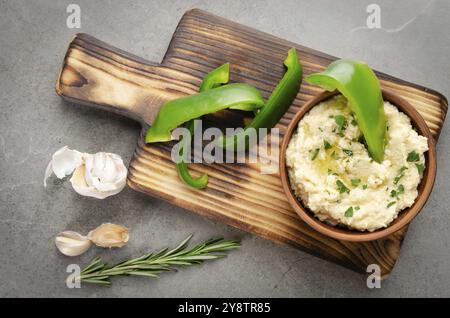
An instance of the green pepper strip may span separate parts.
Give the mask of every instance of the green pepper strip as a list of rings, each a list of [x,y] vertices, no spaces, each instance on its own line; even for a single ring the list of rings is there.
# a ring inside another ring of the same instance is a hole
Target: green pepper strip
[[[171,141],[171,131],[177,127],[190,120],[195,119],[207,114],[233,107],[240,107],[237,109],[254,109],[264,106],[264,101],[259,91],[255,88],[247,84],[240,83],[230,84],[189,96],[167,102],[160,110],[152,126],[148,129],[145,140],[146,143]]]
[[[318,85],[327,90],[332,91],[336,89],[347,98],[352,111],[368,145],[368,150],[371,156],[375,161],[380,162],[383,160],[384,154],[386,127],[386,121],[380,84],[376,76],[367,64],[361,62],[349,60],[337,60],[329,65],[324,72],[309,75],[306,79],[309,83]]]
[[[205,173],[200,176],[196,178],[192,177],[189,172],[186,161],[187,161],[187,150],[190,146],[191,138],[183,138],[181,142],[182,143],[179,151],[177,155],[178,155],[177,159],[176,168],[178,174],[181,180],[193,188],[202,189],[206,187],[208,183],[208,175]],[[193,136],[195,129],[197,128],[195,124],[195,120],[191,120],[186,124],[186,128],[190,131],[190,136]]]
[[[216,88],[229,82],[229,63],[226,63],[215,69],[206,75],[203,80],[200,87],[199,92],[203,92],[211,89]],[[246,111],[256,111],[262,106],[251,104],[238,104],[228,108],[232,109]]]
[[[302,77],[302,67],[297,55],[297,52],[295,48],[291,48],[288,52],[288,54],[284,61],[287,71],[270,96],[264,107],[259,111],[251,122],[247,125],[243,131],[233,136],[218,139],[218,145],[226,149],[230,149],[236,150],[238,145],[245,141],[245,147],[248,148],[248,141],[246,137],[249,129],[250,128],[256,129],[256,134],[259,135],[259,128],[265,128],[269,129],[275,126],[286,112],[294,100],[300,88]]]
[[[229,81],[229,63],[225,63],[207,74],[204,78],[200,86],[199,91],[199,92],[203,92],[217,87],[223,84],[227,84]]]
[[[208,175],[205,173],[196,179],[190,175],[186,161],[187,161],[187,150],[190,146],[191,139],[183,138],[180,150],[178,153],[176,168],[180,179],[188,185],[194,188],[201,189],[205,188],[208,183]],[[199,92],[203,92],[229,82],[229,63],[226,63],[207,74],[202,81]],[[197,129],[195,119],[189,121],[186,126],[190,133],[190,136],[193,136],[196,129]]]

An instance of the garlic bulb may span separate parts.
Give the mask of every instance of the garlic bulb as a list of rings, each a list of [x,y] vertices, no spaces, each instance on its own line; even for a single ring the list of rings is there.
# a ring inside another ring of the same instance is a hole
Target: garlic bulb
[[[129,240],[129,236],[128,229],[122,226],[110,223],[104,223],[95,229],[89,232],[88,237],[92,242],[98,246],[103,247],[121,247],[125,245]]]
[[[51,161],[47,167],[44,182],[44,186],[46,186],[46,180],[53,172],[60,179],[73,173],[72,177],[70,181],[75,191],[82,195],[102,199],[118,193],[123,190],[126,184],[127,170],[120,156],[110,153],[101,152],[94,154],[82,153],[75,150],[71,150],[66,146],[57,151],[53,156]]]
[[[65,255],[70,256],[77,256],[82,254],[88,250],[91,245],[91,241],[85,236],[73,231],[65,231],[58,234],[55,239],[55,243],[59,251]]]

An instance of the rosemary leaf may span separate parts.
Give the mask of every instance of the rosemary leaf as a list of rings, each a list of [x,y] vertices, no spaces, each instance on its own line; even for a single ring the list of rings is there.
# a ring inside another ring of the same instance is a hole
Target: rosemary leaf
[[[232,240],[214,239],[206,241],[188,249],[188,244],[193,235],[190,235],[176,247],[172,249],[164,249],[154,253],[148,253],[136,258],[124,261],[111,266],[106,263],[99,257],[94,258],[81,272],[80,278],[81,282],[86,283],[106,285],[111,285],[110,278],[114,276],[125,276],[129,275],[144,276],[154,278],[159,277],[160,273],[177,270],[175,267],[196,265],[208,260],[218,259],[226,256],[226,252],[236,249],[240,247],[239,241]]]
[[[159,276],[153,272],[149,271],[148,272],[146,271],[133,271],[129,272],[130,275],[145,276],[154,278],[158,278]]]
[[[111,285],[111,282],[107,281],[108,280],[92,279],[83,279],[84,284],[85,283],[100,284],[101,284],[109,286]]]

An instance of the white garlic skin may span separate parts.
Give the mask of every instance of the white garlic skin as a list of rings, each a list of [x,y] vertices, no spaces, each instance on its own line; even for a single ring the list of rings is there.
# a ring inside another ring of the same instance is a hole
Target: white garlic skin
[[[122,247],[128,242],[129,238],[129,233],[127,228],[120,225],[109,223],[104,223],[95,229],[89,232],[87,236],[95,245],[108,248],[115,247]]]
[[[85,236],[73,231],[63,231],[56,236],[55,240],[55,244],[59,251],[63,254],[67,256],[77,256],[82,254],[88,250],[92,244],[90,240]]]
[[[46,181],[51,175],[53,172],[60,180],[67,176],[73,173],[73,171],[83,163],[83,154],[75,150],[71,150],[66,145],[58,150],[52,155],[52,159],[49,163],[45,171],[44,184],[45,188],[47,185]]]

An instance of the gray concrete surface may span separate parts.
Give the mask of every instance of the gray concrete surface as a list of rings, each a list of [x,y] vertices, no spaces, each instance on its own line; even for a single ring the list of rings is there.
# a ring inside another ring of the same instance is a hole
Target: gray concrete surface
[[[78,31],[89,33],[109,43],[153,61],[161,60],[177,23],[185,10],[197,7],[298,43],[338,56],[362,59],[377,69],[435,89],[449,97],[450,2],[445,0],[425,1],[417,0],[391,1],[379,0],[325,1],[236,1],[91,1],[83,0],[0,1],[0,296],[61,296],[65,297],[130,296],[145,297],[194,296],[289,297],[312,296],[450,296],[449,208],[450,204],[449,187],[450,126],[445,124],[438,146],[438,175],[434,190],[424,210],[411,226],[395,270],[378,291],[366,288],[365,277],[338,266],[285,246],[281,246],[223,225],[209,221],[163,202],[126,189],[121,194],[103,201],[78,196],[67,181],[52,180],[46,190],[42,185],[44,171],[51,154],[63,145],[88,152],[107,151],[118,153],[128,162],[135,146],[138,134],[138,124],[107,113],[90,110],[64,102],[54,93],[54,86],[59,67],[71,36]],[[71,290],[65,286],[66,266],[71,263],[85,264],[97,253],[112,261],[138,254],[146,250],[175,244],[189,233],[194,233],[196,242],[214,235],[242,239],[242,249],[226,259],[164,275],[158,280],[135,278],[116,279],[112,288],[88,286]],[[81,257],[73,259],[63,256],[54,248],[54,235],[65,228],[85,232],[103,222],[113,222],[126,225],[131,229],[132,239],[125,249],[111,251],[94,248]],[[366,6],[373,1],[381,5],[382,30],[365,29]],[[74,30],[66,28],[66,6],[74,1],[82,8],[82,29]]]

